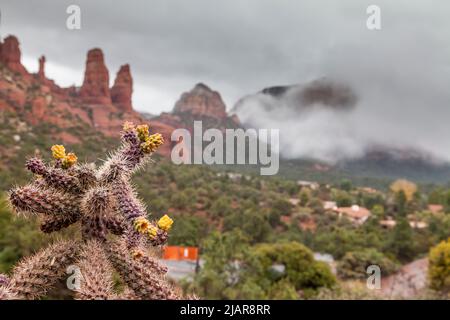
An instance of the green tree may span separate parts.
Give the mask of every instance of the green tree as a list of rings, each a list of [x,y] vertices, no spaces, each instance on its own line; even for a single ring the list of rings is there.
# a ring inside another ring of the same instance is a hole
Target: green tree
[[[183,209],[187,208],[190,203],[190,199],[191,199],[185,192],[179,191],[181,192],[174,193],[171,197],[171,203],[175,208],[179,209]]]
[[[211,214],[215,217],[224,217],[229,215],[234,211],[231,207],[231,205],[232,199],[226,196],[220,196],[217,200],[212,203],[210,210]]]
[[[352,183],[351,181],[347,179],[343,179],[340,183],[340,189],[341,189],[348,192],[352,190]]]
[[[265,292],[255,278],[254,275],[261,272],[258,264],[249,245],[248,239],[238,228],[231,231],[223,233],[214,232],[204,241],[204,245],[202,251],[202,256],[205,262],[199,273],[195,276],[192,288],[196,293],[202,297],[210,299],[264,299],[267,297]]]
[[[401,216],[397,221],[397,223],[393,231],[390,247],[391,250],[396,256],[399,260],[405,262],[409,261],[413,259],[415,255],[415,249],[413,236],[413,232],[411,228],[407,219]]]
[[[402,217],[404,217],[406,214],[406,210],[407,198],[405,193],[402,189],[395,194],[395,201],[397,210],[397,214]]]
[[[428,273],[430,281],[430,285],[432,289],[448,293],[450,292],[450,237],[447,241],[443,241],[431,249],[429,255],[429,269]]]
[[[248,236],[251,243],[255,243],[265,241],[272,229],[268,221],[261,212],[252,209],[248,209],[243,212],[236,212],[224,218],[224,231],[230,231],[236,229],[242,230],[245,235]]]
[[[374,216],[380,219],[384,217],[384,207],[381,205],[375,205],[372,209],[371,211]]]
[[[282,242],[284,243],[266,244],[262,244],[257,247],[256,254],[263,268],[263,273],[260,278],[267,279],[273,279],[270,284],[270,288],[279,286],[278,281],[286,281],[291,284],[296,291],[300,290],[311,293],[321,287],[330,287],[334,285],[336,281],[328,266],[321,262],[315,261],[312,252],[305,246],[297,242]],[[273,266],[278,264],[284,266],[285,270],[282,276],[274,279],[271,275],[273,271]]]
[[[445,200],[444,202],[445,195],[444,197],[444,190],[441,189],[443,188],[436,188],[431,191],[428,196],[428,204],[444,204]]]
[[[444,204],[445,210],[446,212],[450,212],[450,191],[448,191],[445,193],[445,197]]]
[[[306,189],[302,189],[299,195],[300,203],[301,206],[306,206],[308,203],[311,197],[311,193],[310,190],[305,188]]]
[[[292,209],[292,204],[287,200],[280,197],[277,197],[271,204],[271,208],[273,212],[279,215],[289,215]]]
[[[349,193],[348,193],[344,191],[338,191],[335,200],[337,204],[337,206],[342,207],[349,207],[353,204],[353,200]]]
[[[173,245],[190,246],[199,246],[202,239],[206,236],[208,229],[208,225],[207,221],[203,218],[192,216],[180,216],[176,218],[176,222],[171,230],[171,234],[169,238],[169,243]]]

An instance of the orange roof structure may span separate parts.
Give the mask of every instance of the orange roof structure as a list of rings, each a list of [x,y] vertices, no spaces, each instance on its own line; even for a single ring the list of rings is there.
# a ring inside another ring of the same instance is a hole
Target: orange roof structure
[[[163,259],[170,260],[197,260],[198,258],[198,248],[196,247],[173,246],[165,246],[164,249],[163,255]]]
[[[354,205],[350,207],[339,207],[335,209],[339,216],[340,217],[344,215],[348,218],[354,223],[358,224],[359,225],[364,223],[368,218],[371,214],[371,212],[367,209],[363,207],[361,207],[357,205]]]
[[[351,207],[339,207],[335,210],[339,213],[345,214],[347,216],[354,219],[361,219],[370,216],[370,211],[366,208],[355,205]]]

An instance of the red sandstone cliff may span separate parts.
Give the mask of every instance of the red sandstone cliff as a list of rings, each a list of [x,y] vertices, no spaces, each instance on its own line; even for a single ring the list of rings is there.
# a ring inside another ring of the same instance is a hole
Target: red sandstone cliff
[[[41,56],[38,61],[39,63],[38,75],[39,79],[44,80],[46,78],[45,75],[45,64],[46,60],[45,56]]]
[[[111,99],[109,87],[109,73],[104,61],[104,57],[101,49],[96,48],[90,50],[87,55],[86,66],[85,71],[84,80],[79,92],[79,96],[83,99],[83,101],[89,104],[111,104]]]
[[[140,115],[132,109],[131,101],[132,83],[129,67],[122,68],[118,75],[115,85],[112,90],[114,98],[114,104],[111,98],[108,70],[104,62],[104,57],[101,49],[91,49],[87,55],[85,75],[82,87],[78,89],[74,87],[62,88],[46,77],[45,70],[45,56],[39,57],[39,70],[36,75],[29,73],[21,63],[21,53],[18,39],[13,36],[8,36],[0,46],[0,109],[18,113],[25,120],[32,125],[47,123],[54,126],[56,132],[77,126],[87,125],[109,136],[116,135],[125,120],[133,121],[137,123],[144,121]],[[62,135],[65,142],[76,142],[77,138],[66,134]]]
[[[133,110],[132,102],[133,82],[129,64],[123,65],[117,73],[113,86],[109,89],[109,73],[105,63],[103,52],[98,48],[90,50],[87,55],[86,65],[83,84],[80,88],[73,87],[65,88],[60,87],[52,80],[47,78],[45,71],[45,64],[46,60],[44,56],[39,57],[39,71],[35,74],[29,73],[21,63],[21,53],[18,39],[13,36],[8,36],[0,46],[0,111],[4,110],[17,113],[22,118],[31,125],[38,125],[44,123],[52,125],[56,138],[66,143],[76,143],[83,139],[82,134],[78,136],[70,133],[75,128],[82,128],[86,125],[108,136],[115,136],[119,132],[124,121],[131,121],[135,123],[149,122],[152,132],[161,132],[166,142],[158,153],[169,157],[173,144],[170,139],[173,130],[177,128],[186,128],[191,130],[194,120],[206,120],[210,125],[221,129],[238,125],[238,119],[227,116],[225,105],[219,93],[202,84],[198,84],[190,91],[183,94],[177,102],[172,113],[163,113],[159,116],[147,121],[138,113]]]
[[[4,43],[0,43],[0,62],[7,66],[11,71],[16,72],[23,75],[27,75],[28,73],[24,67],[21,63],[21,53],[18,40],[15,36],[9,36],[5,38]]]
[[[130,66],[127,64],[122,66],[121,66],[118,72],[113,86],[111,89],[111,95],[112,103],[116,105],[120,109],[126,112],[132,111],[132,90],[133,82],[130,70]]]
[[[202,116],[206,116],[218,119],[222,119],[227,118],[226,107],[219,93],[210,89],[209,87],[202,83],[198,83],[191,91],[183,93],[180,98],[176,103],[173,112],[175,114],[188,112],[193,115]]]

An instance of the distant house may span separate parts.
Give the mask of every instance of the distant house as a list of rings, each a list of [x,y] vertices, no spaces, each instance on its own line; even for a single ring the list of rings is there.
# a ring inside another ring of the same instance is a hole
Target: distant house
[[[293,206],[297,206],[299,204],[300,200],[301,199],[294,198],[290,198],[289,201]]]
[[[243,176],[243,175],[239,173],[230,172],[226,172],[224,173],[220,172],[216,174],[216,176],[221,177],[225,176],[225,175],[231,180],[235,182],[236,182],[240,181]],[[243,177],[247,180],[251,177],[247,176],[245,176]]]
[[[380,220],[379,223],[381,226],[387,229],[395,228],[396,222],[392,217],[388,217],[388,218],[384,220]]]
[[[419,229],[423,229],[428,227],[428,224],[426,222],[422,221],[410,221],[409,223],[411,227],[412,228]]]
[[[444,210],[443,206],[438,204],[429,204],[428,206],[428,210],[433,213],[436,214],[436,213],[443,212]]]
[[[357,205],[354,205],[350,207],[339,207],[334,210],[338,213],[339,217],[345,216],[351,221],[355,224],[360,225],[364,223],[369,217],[371,213],[367,208],[361,207]]]
[[[168,277],[175,280],[186,279],[191,280],[198,269],[202,267],[203,263],[202,259],[199,259],[198,247],[171,246],[167,246],[163,248],[163,254],[162,261],[164,265],[168,268]]]
[[[324,201],[323,204],[323,208],[326,210],[337,210],[338,206],[337,208],[337,203],[334,201]]]
[[[411,228],[418,229],[423,229],[428,227],[428,225],[426,222],[422,221],[409,220],[409,224]],[[390,217],[388,219],[384,220],[380,220],[379,223],[381,226],[387,229],[388,229],[392,228],[396,226],[396,221]]]
[[[315,190],[319,188],[319,184],[316,182],[306,181],[302,180],[298,180],[296,184],[302,187],[306,187],[309,188],[313,190]]]
[[[163,259],[168,260],[187,260],[196,261],[198,258],[198,248],[196,247],[171,246],[165,246],[163,250]]]

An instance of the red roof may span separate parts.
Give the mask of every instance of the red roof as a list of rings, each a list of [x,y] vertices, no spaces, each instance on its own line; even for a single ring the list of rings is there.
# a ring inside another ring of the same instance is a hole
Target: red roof
[[[164,247],[163,259],[170,260],[197,260],[198,258],[198,248],[196,247],[171,246],[165,246],[167,247]]]
[[[340,207],[335,210],[339,213],[340,213],[344,214],[354,219],[359,219],[370,216],[370,211],[367,209],[363,207],[355,206],[351,206],[353,207]]]

